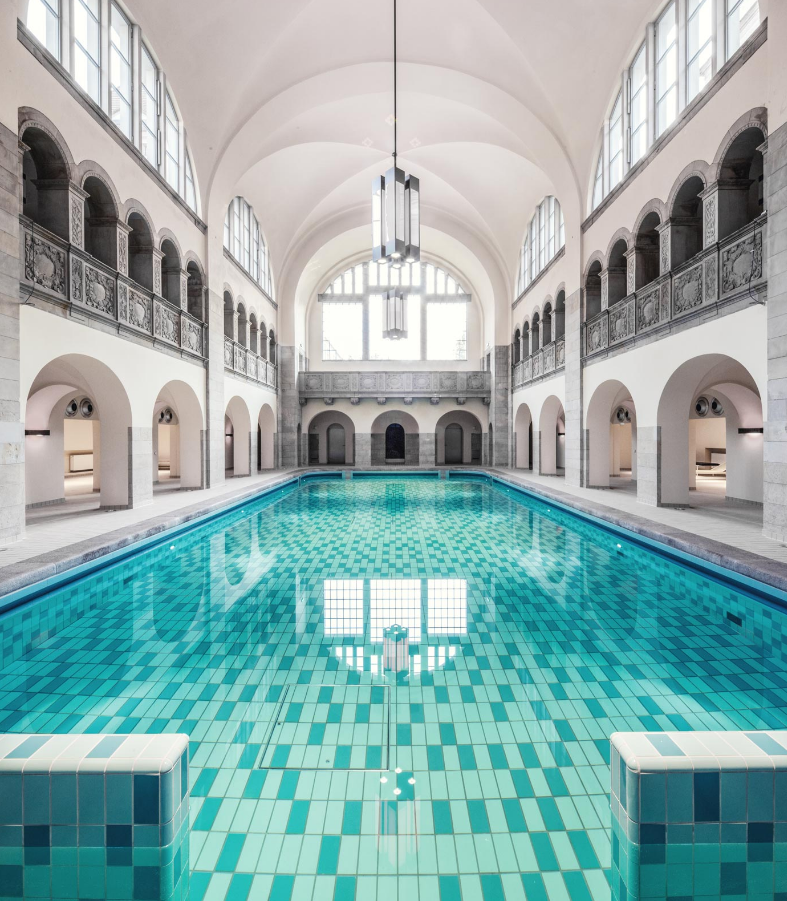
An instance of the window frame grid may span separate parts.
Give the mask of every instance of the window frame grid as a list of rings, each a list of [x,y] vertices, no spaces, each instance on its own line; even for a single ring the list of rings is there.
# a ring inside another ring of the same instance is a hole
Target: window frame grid
[[[110,0],[109,7],[110,26],[109,33],[110,67],[109,90],[109,114],[116,128],[130,140],[134,141],[134,120],[133,111],[134,89],[133,54],[133,27],[131,22],[124,12],[114,0]],[[118,81],[114,68],[114,62],[117,54],[120,58],[127,72],[128,100],[116,85]],[[112,110],[114,95],[127,108],[128,124],[128,131],[124,130],[115,120]],[[121,47],[115,41],[113,35],[117,34],[115,27],[115,15],[124,21],[128,34],[128,40],[125,54],[121,51]]]
[[[97,0],[97,15],[90,9],[89,0],[72,0],[72,9],[73,13],[71,73],[75,82],[95,104],[101,105],[102,83],[104,75],[101,42],[101,34],[102,28],[101,15],[102,7],[101,0]],[[76,34],[76,17],[75,12],[78,7],[84,10],[89,30],[89,19],[95,23],[96,37],[96,56],[89,50]],[[91,93],[89,85],[81,82],[77,74],[77,60],[81,54],[88,67],[92,67],[96,76],[96,94]]]

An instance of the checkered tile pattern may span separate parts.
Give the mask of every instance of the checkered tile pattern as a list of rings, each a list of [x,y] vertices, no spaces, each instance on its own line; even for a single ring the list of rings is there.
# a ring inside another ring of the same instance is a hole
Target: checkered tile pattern
[[[611,878],[609,735],[615,731],[642,731],[783,728],[787,722],[787,666],[755,628],[764,606],[723,585],[533,499],[471,479],[317,480],[239,511],[45,599],[49,607],[80,608],[80,618],[63,617],[62,627],[16,629],[19,644],[0,672],[0,731],[186,732],[191,737],[191,901],[403,899],[418,901],[609,901]],[[386,672],[382,644],[372,641],[372,630],[409,617],[409,672]],[[327,580],[340,580],[350,605],[339,611]],[[421,589],[402,591],[395,580],[419,580]]]

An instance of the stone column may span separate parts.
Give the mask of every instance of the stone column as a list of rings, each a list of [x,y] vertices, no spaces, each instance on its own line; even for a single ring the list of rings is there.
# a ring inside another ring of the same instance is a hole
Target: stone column
[[[152,478],[153,454],[153,431],[152,426],[131,426],[128,430],[128,508],[135,508],[151,503],[153,498],[153,482]]]
[[[511,424],[510,357],[510,345],[495,345],[492,352],[492,380],[490,410],[490,421],[493,427],[493,445],[490,451],[490,466],[509,467],[511,463]]]
[[[224,384],[225,376],[224,358],[223,297],[210,289],[208,293],[208,303],[207,316],[208,322],[206,355],[207,361],[206,391],[207,399],[206,482],[208,488],[224,483],[225,473],[225,439],[224,434],[225,402]]]
[[[19,539],[23,536],[25,519],[24,474],[24,410],[20,409],[20,362],[19,311],[20,251],[19,216],[21,205],[22,150],[16,134],[0,124],[0,359],[3,377],[0,381],[0,539],[5,542]]]
[[[659,237],[659,274],[664,275],[670,271],[672,258],[671,251],[671,236],[672,224],[670,219],[656,227]]]
[[[764,151],[765,175],[765,207],[768,212],[768,227],[766,256],[768,281],[767,325],[767,364],[768,386],[767,408],[764,398],[764,443],[763,530],[764,536],[783,542],[787,539],[787,377],[787,255],[787,192],[783,187],[787,182],[787,122],[770,134]]]
[[[164,254],[158,249],[152,247],[153,271],[153,291],[157,296],[162,296],[162,262]]]
[[[623,254],[626,259],[626,296],[635,293],[637,257],[637,249],[635,244]]]
[[[605,310],[608,309],[609,303],[609,270],[605,268],[600,272],[601,292],[601,310]]]
[[[430,468],[435,466],[436,459],[435,432],[423,432],[419,434],[418,457],[418,465],[423,468]]]
[[[636,430],[636,454],[637,501],[652,506],[658,506],[661,500],[660,477],[661,452],[660,445],[660,426],[643,426],[637,425]]]
[[[296,347],[285,345],[278,345],[278,372],[279,386],[278,421],[279,460],[282,467],[293,467],[297,465],[297,434],[298,426],[301,422],[301,410],[299,401],[297,364],[298,358]]]
[[[566,484],[580,486],[584,484],[583,459],[584,455],[582,365],[581,354],[581,291],[578,289],[565,299],[565,401],[564,408],[566,429],[565,442],[565,474]],[[533,472],[538,472],[540,463],[539,433],[534,422],[533,446],[534,454]]]
[[[371,467],[371,433],[361,433],[355,432],[355,467],[367,469]]]
[[[129,238],[132,228],[125,223],[118,221],[116,230],[117,252],[117,270],[122,275],[129,276]]]

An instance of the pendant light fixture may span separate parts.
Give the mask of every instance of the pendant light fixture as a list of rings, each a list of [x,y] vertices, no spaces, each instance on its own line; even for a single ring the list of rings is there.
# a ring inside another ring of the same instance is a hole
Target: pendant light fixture
[[[407,329],[407,308],[408,298],[401,289],[395,288],[383,293],[383,338],[393,340],[406,339],[408,334]]]
[[[414,175],[406,176],[404,171],[397,166],[398,135],[397,102],[397,0],[393,0],[394,141],[393,166],[382,176],[374,177],[372,188],[372,213],[373,261],[388,261],[392,267],[399,268],[405,263],[418,262],[420,258],[420,190],[419,179]]]

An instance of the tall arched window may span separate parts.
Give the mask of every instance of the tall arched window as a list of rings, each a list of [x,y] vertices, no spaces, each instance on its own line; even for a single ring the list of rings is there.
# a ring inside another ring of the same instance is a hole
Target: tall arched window
[[[141,153],[144,160],[162,176],[194,212],[198,213],[198,191],[181,118],[170,85],[163,91],[165,80],[153,53],[123,4],[116,0],[29,0],[26,25],[28,30],[55,59],[68,64],[70,78],[111,120],[117,131]],[[135,120],[133,100],[139,98],[139,125]],[[105,50],[104,41],[105,33],[109,39]]]
[[[318,297],[322,314],[322,356],[324,360],[434,360],[455,361],[467,359],[467,310],[471,299],[455,276],[442,267],[426,262],[406,264],[398,270],[383,262],[369,262],[356,265],[335,277]],[[396,341],[383,338],[383,295],[390,287],[402,287],[407,297],[407,337]]]
[[[538,205],[529,225],[520,255],[515,291],[518,298],[530,284],[551,261],[565,244],[565,229],[563,215],[560,204],[554,196],[549,195]]]
[[[242,197],[236,196],[228,207],[224,227],[224,246],[227,251],[272,299],[273,287],[268,252],[259,222],[250,204]]]
[[[761,21],[759,0],[669,0],[661,5],[642,42],[638,44],[629,64],[615,84],[612,103],[601,133],[602,148],[589,192],[591,210],[595,210],[603,200],[626,176],[629,170],[644,157],[650,147],[680,119],[681,112],[697,98],[717,76],[724,65],[757,31]]]

